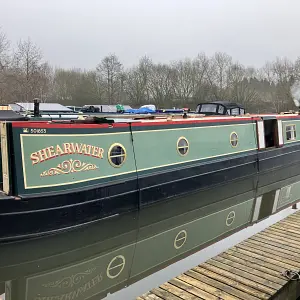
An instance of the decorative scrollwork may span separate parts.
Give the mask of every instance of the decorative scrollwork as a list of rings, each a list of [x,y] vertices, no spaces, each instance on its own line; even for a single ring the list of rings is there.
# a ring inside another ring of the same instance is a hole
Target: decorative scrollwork
[[[94,164],[82,162],[78,160],[69,159],[57,165],[57,167],[50,168],[50,169],[45,171],[40,174],[41,177],[58,175],[78,172],[87,171],[98,169],[98,167]]]
[[[55,282],[50,282],[46,284],[44,284],[41,286],[48,288],[68,288],[73,287],[73,286],[78,284],[83,280],[86,275],[89,275],[93,273],[96,269],[97,268],[92,268],[82,272],[78,273],[69,277],[66,277],[60,280],[54,281]]]

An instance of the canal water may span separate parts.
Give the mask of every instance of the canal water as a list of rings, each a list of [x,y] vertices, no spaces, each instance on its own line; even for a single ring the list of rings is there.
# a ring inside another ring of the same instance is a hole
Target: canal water
[[[173,277],[203,262],[267,227],[294,212],[290,206],[300,198],[300,178],[295,178],[291,181],[273,184],[260,190],[249,189],[245,192],[238,193],[239,185],[232,189],[227,187],[178,198],[152,205],[137,212],[126,213],[99,221],[78,229],[34,239],[0,244],[0,294],[6,293],[5,300],[65,300],[70,299],[83,300],[88,299],[93,300],[106,298],[110,300],[133,299]]]

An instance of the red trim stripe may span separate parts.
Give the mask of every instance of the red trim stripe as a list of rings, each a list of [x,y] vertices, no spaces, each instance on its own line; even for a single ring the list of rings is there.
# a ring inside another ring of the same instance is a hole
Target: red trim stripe
[[[107,124],[89,124],[67,123],[60,123],[45,121],[17,121],[11,123],[14,128],[65,128],[110,128],[110,127],[117,128],[128,127],[130,122]],[[161,121],[141,120],[141,122],[133,122],[130,124],[134,127],[143,126],[152,126],[175,125],[183,125],[205,123],[218,123],[222,122],[229,123],[237,123],[243,121],[252,121],[261,120],[257,115],[253,117],[249,117],[219,118],[214,119],[210,118],[204,118],[199,120],[191,119],[176,121],[166,121],[168,120]]]
[[[86,124],[66,123],[68,124],[60,123],[51,123],[44,121],[46,122],[29,122],[31,121],[26,122],[20,121],[22,122],[12,122],[12,126],[15,128],[66,128],[71,128],[69,129],[78,128],[111,128],[110,124]],[[129,127],[129,124],[125,123],[114,123],[112,128]]]

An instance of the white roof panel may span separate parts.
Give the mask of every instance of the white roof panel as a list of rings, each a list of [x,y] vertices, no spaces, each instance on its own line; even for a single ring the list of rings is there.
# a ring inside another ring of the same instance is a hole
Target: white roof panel
[[[39,107],[40,111],[53,111],[68,112],[72,112],[72,110],[58,103],[40,103]],[[22,110],[33,111],[34,109],[34,103],[15,103],[18,105],[22,107],[24,109]]]

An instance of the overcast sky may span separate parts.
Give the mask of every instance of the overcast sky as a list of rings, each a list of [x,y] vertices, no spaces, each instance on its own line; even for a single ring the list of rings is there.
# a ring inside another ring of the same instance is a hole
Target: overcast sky
[[[10,40],[14,43],[20,39],[29,37],[40,47],[43,52],[45,59],[55,66],[67,67],[93,68],[106,54],[115,53],[126,67],[136,63],[143,55],[148,55],[156,62],[166,62],[187,57],[195,57],[200,51],[210,55],[217,51],[226,52],[245,65],[261,66],[266,60],[271,60],[278,56],[286,56],[293,60],[300,55],[300,0],[106,0],[0,0],[0,26]]]

